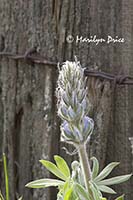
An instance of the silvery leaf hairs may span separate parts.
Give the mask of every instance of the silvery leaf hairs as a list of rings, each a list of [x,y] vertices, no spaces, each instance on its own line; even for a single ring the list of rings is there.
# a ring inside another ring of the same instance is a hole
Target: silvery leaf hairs
[[[93,130],[94,124],[93,120],[89,117],[87,116],[88,112],[89,106],[87,95],[86,79],[84,76],[84,70],[81,66],[79,62],[73,62],[65,61],[67,62],[63,63],[62,67],[59,71],[58,85],[57,90],[57,98],[59,99],[58,106],[58,114],[59,116],[63,121],[61,128],[62,139],[66,142],[70,143],[77,144],[83,143],[88,141]]]

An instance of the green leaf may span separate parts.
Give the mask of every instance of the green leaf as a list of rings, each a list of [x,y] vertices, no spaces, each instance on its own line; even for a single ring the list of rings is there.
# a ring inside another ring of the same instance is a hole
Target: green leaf
[[[54,186],[59,186],[64,184],[64,182],[59,180],[53,179],[41,179],[39,180],[33,181],[27,184],[26,187],[33,188],[44,188]]]
[[[90,187],[93,194],[94,199],[97,200],[101,200],[101,198],[98,191],[91,182],[90,184]]]
[[[72,186],[70,189],[68,189],[64,197],[64,200],[70,200],[72,195],[73,190]]]
[[[99,185],[98,188],[101,192],[103,192],[111,194],[116,194],[116,192],[112,189],[111,188],[104,185]]]
[[[124,195],[121,196],[114,200],[124,200]]]
[[[81,185],[77,183],[75,183],[75,192],[80,196],[86,199],[86,200],[90,200],[89,195],[85,188]]]
[[[40,160],[41,163],[52,173],[56,176],[63,180],[66,180],[66,178],[63,174],[58,168],[56,165],[49,161],[45,160]]]
[[[100,185],[110,185],[119,184],[124,182],[128,180],[129,180],[132,175],[133,174],[128,174],[130,175],[126,175],[118,176],[104,180],[101,181],[96,184]]]
[[[54,156],[54,157],[56,164],[59,169],[63,174],[66,178],[70,177],[70,171],[68,166],[65,160],[61,157],[57,155]]]
[[[96,178],[99,172],[99,163],[96,157],[92,157],[91,159],[93,162],[92,175],[92,179]]]
[[[65,194],[68,189],[69,187],[70,189],[70,185],[69,181],[66,181],[61,189],[62,193],[64,193]]]
[[[94,180],[95,182],[99,182],[100,181],[109,175],[114,168],[120,163],[118,162],[113,162],[111,163],[104,168],[100,173]]]

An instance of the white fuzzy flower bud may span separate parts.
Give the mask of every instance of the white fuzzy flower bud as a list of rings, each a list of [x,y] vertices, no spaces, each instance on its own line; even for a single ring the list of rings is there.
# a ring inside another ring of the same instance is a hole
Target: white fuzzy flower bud
[[[84,77],[84,69],[80,66],[79,62],[72,62],[66,61],[63,65],[61,70],[59,71],[58,86],[58,90],[57,95],[59,103],[58,104],[58,114],[60,118],[64,121],[61,126],[62,135],[65,141],[68,142],[78,143],[78,144],[82,142],[86,142],[90,136],[93,130],[94,125],[93,120],[86,116],[88,111],[88,102],[87,95],[86,80]]]

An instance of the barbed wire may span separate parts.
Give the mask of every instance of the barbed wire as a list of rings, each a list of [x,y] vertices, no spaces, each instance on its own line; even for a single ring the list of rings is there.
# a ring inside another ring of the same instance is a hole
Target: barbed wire
[[[58,67],[57,66],[58,63],[50,61],[44,58],[43,56],[39,55],[35,55],[37,52],[35,48],[33,48],[29,50],[24,54],[17,54],[9,52],[0,52],[0,57],[4,57],[15,60],[22,60],[26,62],[31,62],[31,63],[47,65],[54,67]],[[103,80],[105,79],[115,83],[115,84],[124,85],[133,85],[133,77],[128,75],[116,75],[109,73],[101,71],[91,70],[90,70],[87,68],[85,68],[84,72],[85,76],[95,77],[99,78]]]
[[[22,55],[18,54],[16,54],[8,52],[0,52],[0,56],[10,58],[8,59],[19,60],[27,61],[37,64],[42,64],[46,65],[57,66],[57,63],[56,62],[52,62],[47,60],[42,56],[38,55],[34,55],[28,54],[26,53]]]

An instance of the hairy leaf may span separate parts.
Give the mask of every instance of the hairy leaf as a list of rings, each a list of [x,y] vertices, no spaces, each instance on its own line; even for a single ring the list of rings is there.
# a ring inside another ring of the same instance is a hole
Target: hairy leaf
[[[101,200],[101,198],[98,191],[91,182],[90,186],[91,185],[90,187],[93,194],[94,199],[97,200]]]
[[[103,192],[111,194],[116,194],[116,192],[114,190],[107,186],[103,185],[99,185],[98,188],[101,192]]]
[[[63,180],[66,180],[66,178],[59,168],[54,164],[52,162],[45,160],[40,160],[41,163],[52,173],[56,176]]]
[[[90,200],[89,195],[85,188],[81,185],[77,183],[75,183],[75,193],[82,197],[86,200]]]
[[[96,157],[92,157],[91,159],[93,162],[92,175],[92,179],[96,178],[99,172],[99,163]]]
[[[99,182],[98,181],[98,185],[110,185],[119,184],[124,182],[128,180],[129,180],[132,175],[133,174],[128,174],[130,175],[126,175],[118,176],[104,180],[103,180]]]
[[[56,164],[59,169],[63,174],[66,178],[66,180],[69,176],[70,178],[70,171],[68,166],[65,160],[61,157],[57,155],[55,155],[54,158],[56,162]]]
[[[102,180],[109,175],[114,168],[120,163],[118,162],[113,162],[111,163],[104,168],[100,173],[94,180],[96,182],[98,182]]]
[[[64,184],[64,182],[59,180],[53,179],[41,179],[39,180],[33,181],[27,184],[26,187],[33,188],[44,188],[54,186],[59,186]]]
[[[64,200],[71,200],[73,198],[71,198],[73,190],[72,186],[71,188],[68,189],[64,197]]]

